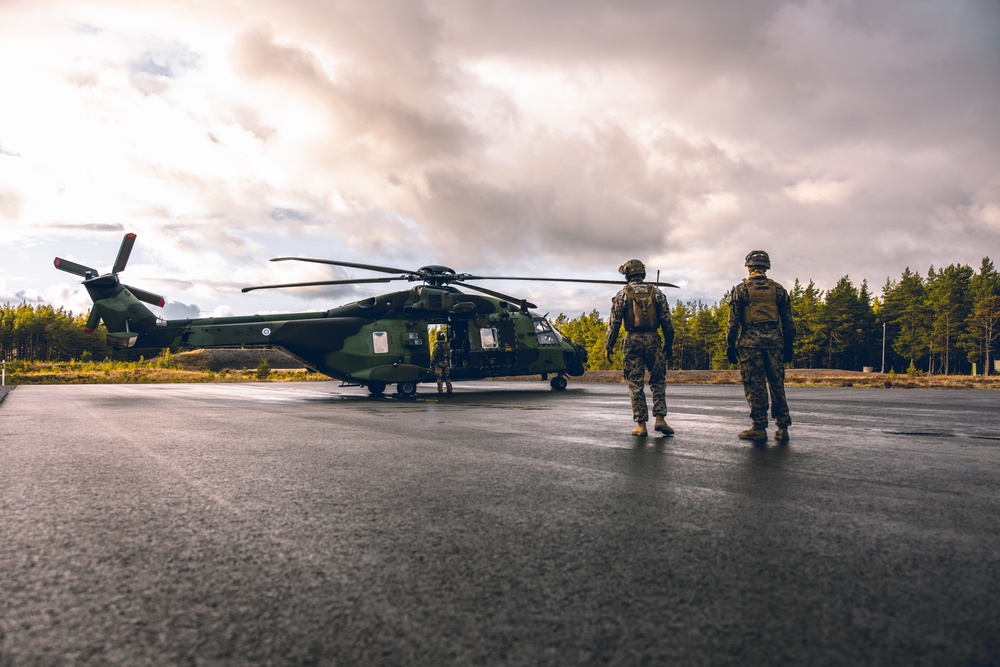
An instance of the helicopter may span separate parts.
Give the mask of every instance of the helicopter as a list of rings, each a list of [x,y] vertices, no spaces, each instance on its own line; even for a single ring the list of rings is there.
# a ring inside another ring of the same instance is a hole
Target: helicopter
[[[124,271],[137,237],[133,232],[125,234],[110,273],[103,274],[90,267],[56,257],[54,268],[82,277],[82,282],[94,304],[84,330],[92,334],[104,322],[110,347],[165,349],[228,347],[275,347],[301,362],[308,369],[338,380],[346,385],[365,387],[372,396],[380,396],[394,383],[398,398],[414,398],[419,383],[436,381],[430,362],[429,331],[439,328],[446,332],[452,351],[451,380],[456,381],[501,377],[541,375],[555,391],[566,390],[567,376],[582,377],[588,351],[562,335],[532,303],[469,282],[485,280],[534,281],[622,285],[621,281],[592,279],[471,275],[437,264],[413,270],[369,264],[302,257],[280,257],[270,260],[309,262],[393,275],[376,277],[264,285],[242,288],[244,293],[256,290],[338,285],[375,284],[403,281],[419,284],[408,289],[376,295],[324,311],[312,312],[168,320],[157,317],[144,303],[162,307],[166,302],[162,296],[122,283],[118,274]],[[479,294],[465,293],[453,285],[458,284]],[[656,286],[677,287],[657,280]]]

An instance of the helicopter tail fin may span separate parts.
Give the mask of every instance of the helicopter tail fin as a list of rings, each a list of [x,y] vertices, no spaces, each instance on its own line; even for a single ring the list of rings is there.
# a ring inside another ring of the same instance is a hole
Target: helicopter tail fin
[[[85,328],[86,333],[93,333],[103,320],[108,330],[108,342],[114,347],[130,347],[134,345],[139,334],[149,330],[156,325],[157,318],[142,302],[162,307],[166,300],[157,294],[122,284],[117,275],[124,270],[136,238],[136,234],[128,233],[124,237],[111,272],[100,276],[95,269],[60,258],[54,259],[54,266],[58,269],[84,278],[83,283],[94,303]]]
[[[108,344],[115,348],[132,347],[140,334],[150,330],[156,325],[157,318],[129,289],[117,284],[118,289],[107,295],[96,295],[94,290],[88,286],[88,290],[95,301],[85,329],[86,333],[93,333],[102,320],[108,330],[107,337]]]

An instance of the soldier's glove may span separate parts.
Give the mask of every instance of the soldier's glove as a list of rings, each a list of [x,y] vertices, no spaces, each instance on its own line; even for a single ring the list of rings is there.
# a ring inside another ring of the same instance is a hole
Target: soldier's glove
[[[783,351],[783,360],[786,364],[792,362],[794,356],[792,347],[785,347]]]
[[[730,364],[735,364],[739,363],[739,359],[736,347],[727,347],[727,358]]]
[[[672,360],[673,356],[672,345],[665,345],[663,348],[663,353],[666,360],[668,361]]]
[[[608,363],[613,363],[613,351],[609,349],[606,349],[605,356]]]

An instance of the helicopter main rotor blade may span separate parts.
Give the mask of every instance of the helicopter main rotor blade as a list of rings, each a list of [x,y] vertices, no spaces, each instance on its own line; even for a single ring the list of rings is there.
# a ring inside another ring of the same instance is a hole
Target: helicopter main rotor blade
[[[529,281],[559,282],[574,283],[603,284],[608,284],[624,286],[624,281],[618,280],[585,279],[565,278],[520,277],[496,276],[476,276],[463,276],[463,280],[506,280]],[[670,283],[648,281],[647,284],[663,287],[669,287],[678,288],[678,286]]]
[[[241,292],[245,293],[256,290],[267,289],[275,289],[295,287],[306,287],[338,285],[378,283],[386,283],[398,280],[409,280],[404,276],[390,278],[349,279],[345,280],[322,281],[254,286],[242,288]]]
[[[112,269],[112,273],[116,274],[124,270],[135,242],[136,238],[136,234],[132,233],[128,233],[124,235],[119,252]]]
[[[57,269],[71,273],[85,278],[97,276],[98,272],[94,269],[74,262],[56,257],[54,260],[54,265]]]
[[[165,304],[165,298],[145,290],[128,285],[124,285],[135,298],[139,300],[162,308]]]
[[[399,273],[418,276],[422,274],[418,271],[373,265],[347,262],[335,260],[295,257],[280,257],[269,260],[273,262],[282,261],[300,261],[363,269],[387,273]]]
[[[529,308],[537,308],[537,305],[493,290],[474,285],[463,283],[463,287],[487,294],[514,304],[519,304],[523,301],[525,306]]]

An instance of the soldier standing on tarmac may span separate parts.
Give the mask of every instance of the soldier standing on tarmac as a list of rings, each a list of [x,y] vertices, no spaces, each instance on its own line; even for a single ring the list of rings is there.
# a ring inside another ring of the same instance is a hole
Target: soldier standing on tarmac
[[[452,394],[453,390],[450,378],[451,358],[451,350],[444,331],[438,333],[436,343],[432,355],[431,364],[436,376],[438,394],[443,393],[443,384],[446,383],[447,389],[447,394]]]
[[[767,439],[768,392],[771,399],[771,414],[777,426],[774,438],[781,442],[789,440],[788,428],[791,424],[784,388],[784,364],[792,360],[795,329],[789,296],[785,288],[767,277],[766,272],[770,267],[769,255],[764,251],[754,250],[747,255],[745,263],[750,275],[732,289],[727,330],[727,356],[731,364],[739,363],[746,398],[751,410],[752,427],[738,434],[741,439],[763,441]]]
[[[623,346],[623,372],[629,388],[634,421],[638,423],[631,433],[638,436],[647,436],[648,409],[644,392],[645,374],[649,370],[649,384],[653,399],[654,429],[666,435],[673,435],[674,431],[666,422],[665,377],[667,360],[671,359],[674,331],[666,296],[654,285],[645,283],[645,267],[641,261],[632,258],[618,269],[625,277],[628,284],[614,296],[605,340],[606,358],[610,361],[622,324],[626,331]],[[662,329],[662,340],[657,329]]]

